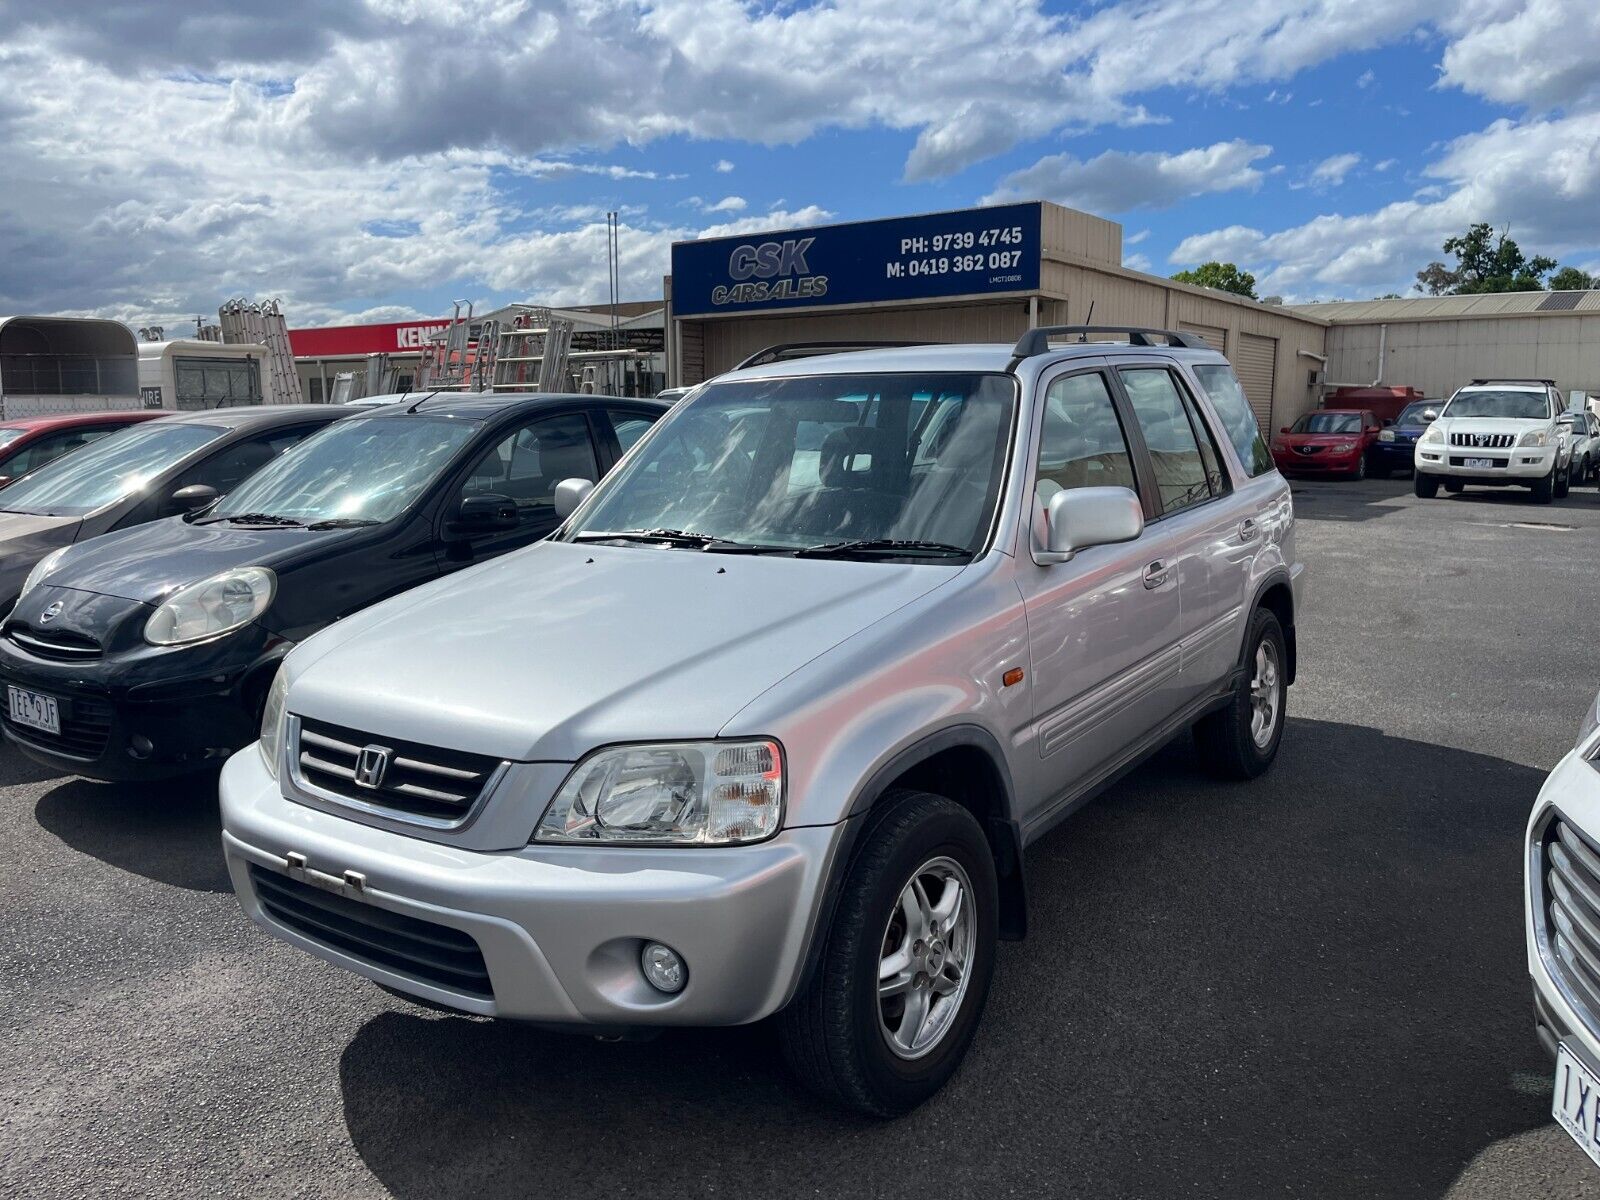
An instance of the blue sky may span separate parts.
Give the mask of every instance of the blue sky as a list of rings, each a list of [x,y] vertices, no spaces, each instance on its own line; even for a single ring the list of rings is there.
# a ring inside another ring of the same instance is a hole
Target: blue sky
[[[174,0],[135,0],[91,14],[0,0],[0,151],[9,179],[0,196],[0,312],[93,312],[178,329],[231,295],[281,296],[294,324],[438,315],[452,299],[570,303],[604,299],[604,211],[622,212],[623,293],[656,296],[672,239],[748,229],[883,216],[1016,198],[1051,199],[1122,221],[1129,265],[1162,274],[1217,256],[1255,272],[1262,291],[1300,301],[1404,292],[1444,238],[1479,220],[1507,226],[1524,247],[1594,271],[1600,260],[1600,8],[1590,0],[1156,0],[1063,7],[1026,0],[840,0],[833,4],[756,4],[730,0],[366,0],[337,5],[281,0],[269,9],[205,10]]]

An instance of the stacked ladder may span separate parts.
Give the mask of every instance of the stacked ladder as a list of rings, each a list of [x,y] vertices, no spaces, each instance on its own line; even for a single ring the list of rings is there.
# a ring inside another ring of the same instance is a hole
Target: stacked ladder
[[[454,302],[452,318],[443,331],[430,337],[424,346],[417,384],[417,391],[432,391],[445,390],[460,391],[473,390],[474,359],[471,343],[471,326],[473,318],[473,303],[467,300],[458,300]]]
[[[267,378],[262,381],[262,393],[265,404],[297,404],[304,400],[280,302],[276,299],[255,304],[236,297],[224,303],[219,310],[221,341],[226,344],[260,344],[267,349],[266,364]]]
[[[491,389],[497,391],[561,392],[569,389],[568,371],[573,325],[570,319],[554,317],[548,308],[516,304],[517,313],[510,327],[499,329],[494,357]]]

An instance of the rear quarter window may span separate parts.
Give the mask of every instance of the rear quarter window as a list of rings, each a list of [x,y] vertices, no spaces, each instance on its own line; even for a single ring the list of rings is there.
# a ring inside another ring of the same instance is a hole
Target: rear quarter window
[[[1274,464],[1247,398],[1231,367],[1223,363],[1200,363],[1191,365],[1191,371],[1211,402],[1215,411],[1247,474],[1256,477],[1273,471]]]

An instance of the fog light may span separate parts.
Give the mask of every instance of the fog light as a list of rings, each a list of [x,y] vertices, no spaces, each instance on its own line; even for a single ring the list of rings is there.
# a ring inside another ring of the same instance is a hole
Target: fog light
[[[655,988],[663,993],[674,994],[682,990],[687,980],[686,965],[678,953],[666,945],[656,942],[645,943],[641,953],[641,969],[647,981]]]
[[[140,759],[148,758],[153,751],[154,747],[150,739],[142,735],[134,734],[130,740],[130,752],[133,757]]]

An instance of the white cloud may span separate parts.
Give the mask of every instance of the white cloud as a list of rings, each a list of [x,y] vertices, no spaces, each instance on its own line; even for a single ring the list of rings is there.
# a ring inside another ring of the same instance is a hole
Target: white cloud
[[[1337,186],[1342,184],[1347,175],[1362,161],[1362,155],[1350,152],[1333,155],[1323,160],[1314,167],[1310,174],[1311,184],[1319,186]]]
[[[1375,164],[1373,169],[1378,172],[1386,172],[1398,164],[1398,159],[1394,158],[1387,158]]]
[[[1085,162],[1067,154],[1051,155],[1005,177],[985,201],[1043,198],[1088,211],[1117,213],[1140,208],[1164,208],[1193,195],[1256,188],[1264,175],[1254,164],[1272,153],[1272,148],[1239,139],[1176,153],[1107,151]]]
[[[719,173],[727,173],[732,172],[735,168],[735,164],[727,159],[719,159],[714,165],[714,170]]]
[[[1463,5],[1447,27],[1457,35],[1444,49],[1441,82],[1500,103],[1572,109],[1600,98],[1600,5],[1589,0],[1473,0]]]
[[[717,201],[708,201],[696,195],[686,198],[685,203],[702,212],[711,213],[734,213],[742,211],[748,206],[745,198],[735,195],[729,195]]]
[[[1371,69],[1366,69],[1356,80],[1356,86],[1360,89],[1367,89],[1375,82],[1376,78],[1375,72]]]
[[[1151,231],[1147,228],[1137,231],[1124,237],[1124,245],[1136,245],[1141,243],[1149,237]]]
[[[1125,256],[1122,265],[1128,269],[1147,273],[1153,271],[1153,265],[1149,257],[1142,253],[1136,253]]]

